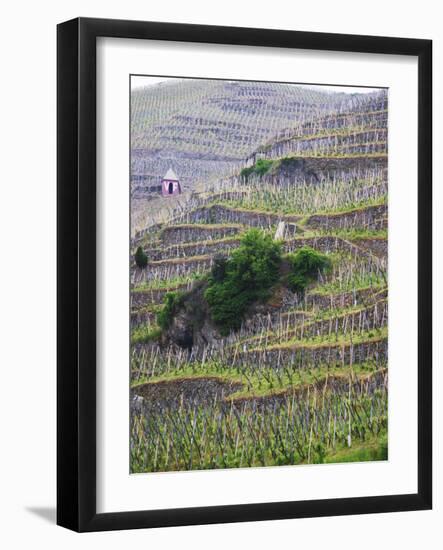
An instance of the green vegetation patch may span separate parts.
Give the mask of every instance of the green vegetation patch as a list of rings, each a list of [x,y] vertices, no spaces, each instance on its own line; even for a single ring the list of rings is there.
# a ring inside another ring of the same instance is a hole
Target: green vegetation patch
[[[265,159],[258,159],[254,165],[245,168],[241,170],[240,175],[243,178],[247,180],[250,176],[256,176],[261,177],[267,173],[274,166],[274,161]]]
[[[164,297],[164,304],[162,309],[158,312],[157,317],[157,321],[159,326],[162,330],[166,330],[171,324],[174,317],[178,310],[182,305],[185,294],[182,292],[175,291],[166,293]]]
[[[347,446],[328,453],[324,458],[323,463],[342,463],[353,462],[376,461],[388,460],[388,440],[387,431],[384,431],[376,437],[371,438],[363,442],[358,442],[350,448]]]
[[[229,259],[222,258],[215,262],[214,267],[208,279],[208,286],[205,292],[205,298],[209,305],[212,319],[224,335],[228,334],[230,330],[238,329],[247,309],[253,302],[265,300],[269,295],[271,287],[278,281],[281,261],[281,246],[268,235],[257,229],[251,229],[242,237],[240,246],[234,251]]]
[[[317,279],[318,275],[330,269],[332,264],[330,258],[326,255],[317,251],[310,247],[303,247],[296,252],[287,255],[287,259],[291,267],[291,271],[287,278],[288,287],[294,292],[300,292],[304,291],[308,284]]]
[[[161,333],[161,329],[157,326],[142,325],[135,327],[131,330],[131,345],[139,344],[148,343],[158,339]]]
[[[138,246],[138,247],[135,254],[135,260],[137,267],[141,268],[142,269],[146,267],[148,263],[148,257],[141,246]]]

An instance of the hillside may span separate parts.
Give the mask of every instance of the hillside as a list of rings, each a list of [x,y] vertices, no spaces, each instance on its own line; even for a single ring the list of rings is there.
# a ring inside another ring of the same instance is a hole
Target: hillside
[[[134,90],[131,96],[131,227],[132,235],[150,225],[169,218],[186,206],[191,194],[201,194],[220,185],[220,181],[238,175],[242,168],[253,166],[258,158],[281,159],[288,156],[307,157],[305,162],[311,164],[310,157],[316,157],[315,163],[319,165],[320,161],[317,157],[336,157],[333,169],[331,163],[314,170],[316,181],[331,171],[350,173],[349,168],[356,163],[354,155],[386,156],[387,108],[387,95],[385,91],[368,94],[351,94],[324,92],[286,84],[193,80],[172,81]],[[180,198],[165,201],[158,195],[161,178],[171,166],[179,176],[184,193]],[[289,174],[289,181],[309,177],[309,173]],[[380,164],[375,157],[366,164]],[[361,172],[363,163],[357,162]]]
[[[144,189],[157,184],[170,165],[181,176],[186,188],[199,180],[232,173],[240,163],[259,147],[278,135],[291,133],[295,127],[322,114],[333,112],[358,99],[358,94],[351,97],[342,93],[321,92],[292,85],[273,83],[217,81],[211,80],[175,80],[135,90],[131,95],[131,123],[132,181],[133,191],[142,194]]]
[[[250,151],[241,149],[247,157],[237,165],[235,175],[215,178],[175,206],[168,206],[162,223],[153,223],[153,216],[132,239],[132,253],[140,246],[149,260],[146,269],[131,265],[132,414],[132,445],[131,464],[132,472],[387,459],[388,350],[387,223],[387,97],[384,91],[361,98],[354,97],[333,112],[321,113],[309,103],[297,123]],[[214,276],[226,278],[219,270],[243,246],[251,228],[280,242],[282,258],[278,276],[273,280],[268,295],[234,315],[231,331],[218,327],[205,294]],[[293,255],[307,248],[327,259],[331,269],[318,273],[302,291],[287,283]],[[278,121],[288,128],[291,117]]]

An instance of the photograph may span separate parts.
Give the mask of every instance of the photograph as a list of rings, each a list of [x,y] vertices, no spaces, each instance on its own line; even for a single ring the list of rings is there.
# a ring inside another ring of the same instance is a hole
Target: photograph
[[[197,0],[156,3],[71,0],[56,2],[5,3],[2,39],[4,84],[1,89],[3,143],[2,252],[2,423],[0,549],[20,550],[43,545],[45,550],[97,550],[98,541],[111,550],[127,545],[158,550],[264,550],[288,543],[329,550],[435,549],[442,538],[443,490],[438,468],[442,462],[443,390],[443,294],[437,286],[443,278],[443,216],[443,161],[433,150],[443,151],[443,110],[433,97],[443,97],[443,28],[436,7],[428,0],[412,11],[386,2],[365,4],[364,16],[352,1],[300,3],[278,0],[271,5],[225,0],[222,5]]]
[[[129,433],[130,473],[310,465],[388,460],[388,89],[321,84],[227,80],[131,74],[130,79],[130,182],[130,252],[128,275],[130,298],[130,344]]]

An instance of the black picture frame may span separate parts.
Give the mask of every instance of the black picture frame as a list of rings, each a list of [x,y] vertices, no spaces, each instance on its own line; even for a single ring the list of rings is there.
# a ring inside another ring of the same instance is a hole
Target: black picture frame
[[[57,140],[57,232],[57,286],[57,454],[57,524],[78,532],[295,518],[431,509],[432,505],[432,211],[432,44],[430,40],[335,34],[149,22],[79,18],[58,24],[57,35],[58,58],[57,63]],[[96,504],[96,205],[96,41],[97,37],[106,37],[287,48],[416,56],[418,60],[418,368],[418,489],[417,494],[234,505],[112,513],[96,513]]]

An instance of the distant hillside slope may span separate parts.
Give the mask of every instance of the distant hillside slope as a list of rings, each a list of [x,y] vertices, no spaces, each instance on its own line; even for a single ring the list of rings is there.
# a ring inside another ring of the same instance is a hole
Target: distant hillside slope
[[[133,190],[157,184],[160,176],[171,166],[176,170],[186,187],[200,180],[229,173],[261,146],[282,135],[291,135],[297,127],[321,116],[336,113],[348,108],[351,102],[359,103],[363,95],[323,92],[287,84],[252,82],[201,80],[171,80],[173,81],[135,90],[131,94],[131,116],[132,178]]]
[[[255,161],[258,157],[265,158],[277,158],[287,154],[304,156],[302,155],[360,154],[387,153],[388,105],[387,89],[369,94],[354,94],[345,102],[332,112],[318,112],[313,116],[304,118],[292,129],[285,129],[270,139],[267,143],[260,145],[252,154],[248,160]]]

